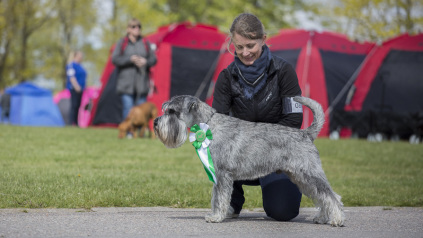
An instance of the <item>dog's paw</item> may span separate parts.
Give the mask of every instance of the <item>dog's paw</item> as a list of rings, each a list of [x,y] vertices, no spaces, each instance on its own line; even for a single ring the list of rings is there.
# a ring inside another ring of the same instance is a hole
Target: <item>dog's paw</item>
[[[224,217],[214,214],[207,214],[205,217],[206,222],[211,223],[219,223],[223,221],[224,219]]]
[[[345,216],[343,212],[338,212],[340,213],[336,213],[331,216],[331,218],[328,223],[332,226],[335,227],[342,227],[344,226]]]
[[[313,222],[317,224],[324,224],[328,223],[329,219],[321,212],[320,212],[313,218]]]
[[[332,220],[328,222],[331,226],[336,227],[344,227],[344,221],[342,220],[334,220],[336,219]]]

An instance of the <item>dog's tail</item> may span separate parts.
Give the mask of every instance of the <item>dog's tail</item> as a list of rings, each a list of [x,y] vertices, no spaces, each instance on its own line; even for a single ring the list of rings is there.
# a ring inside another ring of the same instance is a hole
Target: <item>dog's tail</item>
[[[294,101],[296,101],[310,108],[313,113],[314,117],[312,124],[307,128],[305,129],[313,140],[315,139],[323,126],[325,121],[325,118],[323,110],[320,104],[317,102],[311,99],[306,97],[305,97],[298,96],[294,97]]]

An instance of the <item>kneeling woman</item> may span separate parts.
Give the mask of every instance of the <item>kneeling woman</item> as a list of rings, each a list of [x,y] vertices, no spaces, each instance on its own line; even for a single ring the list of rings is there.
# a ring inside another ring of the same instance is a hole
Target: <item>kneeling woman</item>
[[[265,43],[266,37],[263,25],[257,17],[251,14],[243,13],[234,20],[230,29],[230,40],[228,47],[232,44],[235,49],[234,62],[221,72],[217,80],[212,106],[220,113],[227,114],[247,121],[256,122],[276,123],[286,126],[300,128],[303,120],[302,109],[293,110],[291,97],[301,95],[301,91],[296,73],[292,66],[284,60],[272,54]],[[298,216],[302,195],[296,185],[291,182],[284,173],[273,173],[260,179],[251,181],[235,181],[233,187],[234,188],[228,213],[228,218],[234,218],[238,216],[245,201],[242,185],[260,185],[262,189],[263,207],[268,216],[279,221],[288,221]],[[254,144],[254,138],[250,143]]]

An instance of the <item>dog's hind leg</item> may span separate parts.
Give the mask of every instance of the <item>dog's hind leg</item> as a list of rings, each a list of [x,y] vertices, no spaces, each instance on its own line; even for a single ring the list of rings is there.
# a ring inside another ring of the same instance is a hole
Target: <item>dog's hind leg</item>
[[[325,194],[326,198],[323,198],[320,205],[321,209],[318,214],[317,214],[313,220],[316,223],[323,223],[323,221],[333,226],[344,226],[345,216],[343,210],[343,205],[341,201],[341,197],[339,195],[332,191],[332,194]]]
[[[212,209],[212,213],[206,215],[205,219],[207,222],[216,223],[221,222],[225,219],[227,211],[230,205],[230,201],[232,193],[233,187],[233,180],[227,176],[217,176],[217,184],[214,184],[213,187],[211,205]]]
[[[316,223],[324,224],[328,223],[334,226],[343,226],[345,219],[343,209],[343,205],[341,201],[341,197],[333,191],[324,173],[323,169],[319,165],[318,168],[313,169],[311,172],[304,170],[297,174],[291,172],[287,172],[288,175],[293,183],[295,183],[303,194],[312,199],[315,204],[320,210],[313,220]]]
[[[149,127],[149,134],[152,139],[155,139],[156,137],[156,133],[155,135],[154,129],[150,129]]]

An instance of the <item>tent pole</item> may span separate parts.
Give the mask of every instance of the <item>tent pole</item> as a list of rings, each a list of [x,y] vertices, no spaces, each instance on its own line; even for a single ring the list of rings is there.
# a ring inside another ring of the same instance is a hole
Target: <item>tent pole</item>
[[[312,30],[310,33],[310,37],[307,43],[306,50],[306,58],[303,70],[303,76],[302,76],[305,82],[305,95],[306,97],[310,97],[310,85],[308,77],[309,66],[310,62],[312,46],[312,40],[314,33]],[[303,115],[304,121],[304,127],[308,127],[309,125],[309,112],[308,110],[304,110],[304,117]]]
[[[225,49],[226,42],[226,40],[222,45],[218,55],[217,56],[212,65],[209,69],[206,75],[202,81],[202,82],[197,90],[195,94],[195,97],[200,97],[202,92],[203,92],[206,85],[211,79],[212,81],[212,77],[217,65],[217,63],[219,60],[221,55],[225,52],[226,48]],[[207,100],[207,96],[206,94],[206,98]]]
[[[355,81],[358,75],[362,68],[367,62],[374,53],[379,46],[377,45],[376,44],[354,72],[347,82],[332,102],[330,106],[326,109],[325,114],[325,116],[329,116],[330,112],[331,114],[334,107],[341,99],[344,94],[348,91]]]

